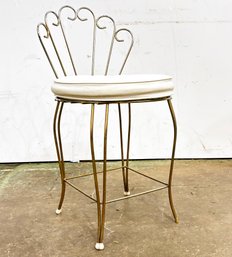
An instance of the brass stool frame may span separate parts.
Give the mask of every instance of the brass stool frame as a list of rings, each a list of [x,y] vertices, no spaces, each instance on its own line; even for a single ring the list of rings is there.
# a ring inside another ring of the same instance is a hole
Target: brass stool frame
[[[174,207],[172,195],[172,182],[177,133],[177,127],[175,115],[171,100],[171,97],[164,97],[152,99],[133,100],[123,101],[100,101],[76,100],[64,99],[56,97],[57,104],[54,116],[53,131],[61,178],[61,194],[60,199],[56,213],[60,214],[65,195],[66,183],[93,201],[97,203],[98,223],[96,249],[101,250],[105,248],[103,243],[104,235],[105,213],[106,204],[127,199],[149,193],[167,188],[170,206],[175,222],[178,223],[177,215]],[[129,167],[130,136],[131,132],[131,104],[150,102],[155,102],[158,101],[167,101],[173,122],[174,131],[174,135],[171,160],[168,183],[158,180],[133,169]],[[61,136],[61,119],[63,108],[65,103],[74,103],[91,104],[90,131],[90,138],[93,173],[72,177],[66,178]],[[108,19],[113,25],[113,31],[105,73],[107,76],[113,48],[115,42],[125,42],[117,36],[121,31],[128,33],[131,39],[129,47],[119,73],[121,75],[132,48],[134,41],[132,33],[127,29],[123,28],[116,30],[115,21],[110,17],[104,14],[97,19],[94,14],[89,8],[85,7],[79,8],[77,11],[73,8],[69,6],[63,6],[57,13],[50,11],[45,14],[45,22],[37,25],[37,32],[39,39],[47,58],[56,78],[58,78],[58,73],[52,61],[48,50],[43,41],[45,39],[50,40],[59,64],[64,76],[67,76],[67,72],[63,64],[57,47],[52,35],[50,27],[52,26],[60,27],[66,47],[70,61],[72,65],[74,75],[78,75],[76,69],[71,53],[62,22],[61,15],[64,9],[72,11],[73,15],[66,18],[72,21],[78,20],[83,21],[89,20],[80,16],[80,11],[87,11],[92,16],[93,22],[93,37],[92,58],[91,75],[94,75],[96,35],[96,28],[101,29],[106,29],[106,27],[99,24],[100,19]],[[107,136],[108,128],[109,106],[113,104],[118,104],[119,124],[120,133],[121,155],[121,167],[115,169],[107,170]],[[95,104],[105,104],[104,137],[103,162],[103,171],[97,173],[94,145],[94,130]],[[106,196],[107,172],[112,171],[121,168],[124,187],[124,197],[113,199],[107,201]],[[130,195],[129,186],[129,171],[134,172],[138,174],[162,184],[161,187]],[[77,187],[70,181],[85,176],[93,175],[94,179],[96,198],[92,197]],[[128,104],[128,128],[127,149],[126,158],[124,158],[122,125],[121,104]],[[100,197],[100,193],[98,181],[98,174],[103,173],[103,184],[102,197]],[[52,15],[57,21],[49,24],[48,17]],[[41,28],[45,30],[45,34],[41,37]]]

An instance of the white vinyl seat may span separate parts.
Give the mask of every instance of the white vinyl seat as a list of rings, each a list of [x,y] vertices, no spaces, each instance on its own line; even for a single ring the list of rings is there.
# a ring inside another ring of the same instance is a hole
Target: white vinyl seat
[[[90,101],[124,101],[135,100],[154,99],[164,97],[168,97],[172,95],[173,91],[173,85],[171,77],[166,75],[150,74],[145,74],[143,75],[124,75],[104,76],[100,75],[90,76],[81,75],[77,76],[68,76],[55,79],[54,83],[52,87],[52,92],[58,97],[65,99],[77,100]]]

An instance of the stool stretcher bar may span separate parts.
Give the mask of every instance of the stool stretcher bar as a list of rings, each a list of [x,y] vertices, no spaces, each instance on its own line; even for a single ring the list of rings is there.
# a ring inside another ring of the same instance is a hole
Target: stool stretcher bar
[[[106,204],[115,202],[117,201],[126,200],[126,199],[135,197],[150,193],[164,189],[168,188],[168,184],[166,183],[149,176],[140,172],[125,166],[120,167],[107,170],[105,171],[108,172],[118,170],[122,168],[128,168],[129,170],[138,174],[154,181],[161,184],[166,185],[162,187],[155,188],[141,192],[126,196],[110,200],[106,201]],[[73,188],[82,194],[90,199],[95,202],[98,200],[92,197],[87,193],[82,190],[68,180],[72,180],[81,178],[94,175],[92,174],[94,173],[87,173],[89,174],[85,174],[77,176],[66,178],[64,178],[64,181]],[[98,172],[96,173],[99,174],[103,173],[103,171],[102,171]],[[102,202],[99,203],[102,204]]]

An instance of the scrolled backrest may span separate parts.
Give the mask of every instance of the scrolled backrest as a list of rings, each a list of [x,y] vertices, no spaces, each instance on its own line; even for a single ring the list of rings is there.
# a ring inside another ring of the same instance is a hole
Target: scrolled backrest
[[[96,67],[96,47],[99,46],[101,50],[99,58],[103,58],[103,49],[106,54],[106,58],[104,68],[102,72],[104,75],[108,75],[111,63],[112,63],[112,57],[116,48],[116,43],[124,43],[126,50],[122,53],[122,49],[120,52],[123,56],[117,74],[122,74],[134,43],[134,39],[131,31],[125,28],[117,28],[114,20],[109,15],[103,15],[96,17],[92,10],[86,7],[82,7],[76,10],[72,7],[67,5],[60,8],[58,12],[50,11],[45,14],[44,18],[44,22],[37,24],[37,33],[41,44],[47,58],[56,78],[69,75],[80,75],[81,60],[83,56],[79,58],[78,54],[74,53],[77,45],[87,33],[87,29],[83,31],[78,35],[70,24],[70,22],[80,24],[91,20],[91,42],[90,53],[85,56],[90,59],[90,68],[89,72],[91,75],[95,75]],[[102,46],[99,40],[100,36],[97,36],[99,32],[108,30],[109,40],[107,40],[108,46]],[[68,27],[71,27],[71,34],[68,30]],[[83,49],[86,45],[82,42]],[[71,35],[75,40],[70,39]],[[79,55],[84,55],[81,51]],[[111,24],[111,28],[109,29],[109,24]],[[127,34],[126,38],[122,37]],[[77,39],[76,43],[73,42]]]

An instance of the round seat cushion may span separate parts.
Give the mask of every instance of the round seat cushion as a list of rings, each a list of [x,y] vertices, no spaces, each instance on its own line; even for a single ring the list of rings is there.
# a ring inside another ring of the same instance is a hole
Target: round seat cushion
[[[54,94],[58,97],[65,99],[73,100],[90,101],[119,101],[142,100],[160,98],[164,97],[168,97],[172,95],[174,89],[171,77],[166,75],[151,74],[143,75],[109,75],[105,76],[101,75],[96,75],[92,76],[86,75],[68,76],[55,79],[54,83],[51,89]]]

